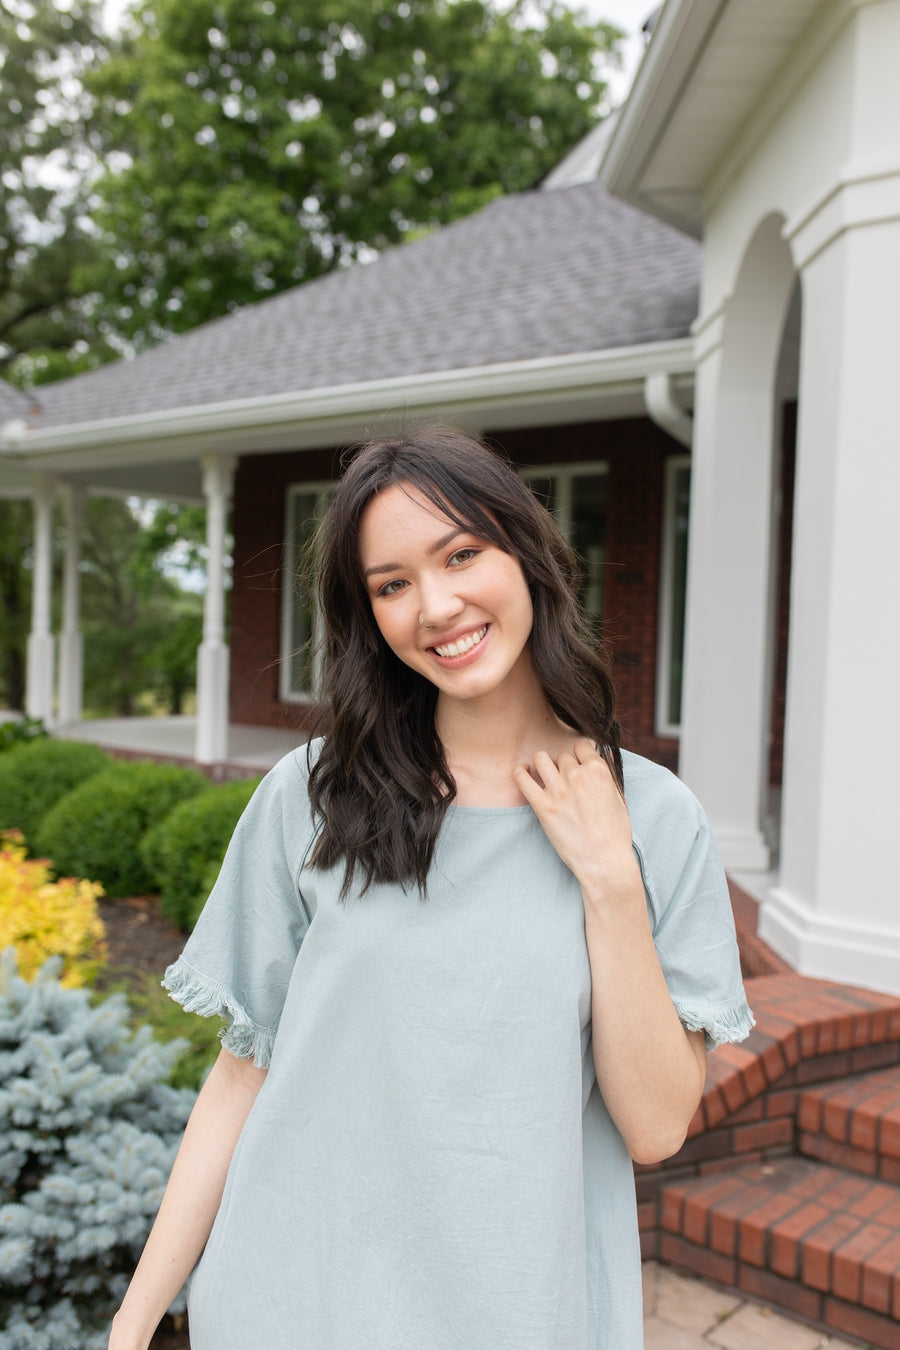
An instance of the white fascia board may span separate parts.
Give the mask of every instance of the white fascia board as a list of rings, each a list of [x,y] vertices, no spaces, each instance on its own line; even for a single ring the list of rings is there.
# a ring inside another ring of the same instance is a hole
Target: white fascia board
[[[610,192],[643,210],[698,235],[699,223],[661,209],[660,203],[643,195],[640,186],[645,167],[667,127],[682,93],[728,0],[668,0],[664,6],[600,164],[599,177]]]
[[[238,452],[260,448],[259,436],[296,440],[296,446],[329,444],[329,433],[346,436],[346,427],[397,412],[436,410],[456,416],[502,416],[503,409],[526,408],[529,403],[565,402],[576,397],[602,399],[631,388],[639,392],[647,375],[658,371],[692,380],[694,370],[693,339],[687,339],[433,373],[173,409],[46,428],[7,423],[0,462],[21,467],[89,467],[99,464],[149,462],[196,456],[211,448]]]

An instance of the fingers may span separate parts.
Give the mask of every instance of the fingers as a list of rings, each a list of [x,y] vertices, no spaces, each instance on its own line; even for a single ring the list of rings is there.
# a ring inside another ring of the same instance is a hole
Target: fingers
[[[608,766],[592,741],[582,736],[572,747],[555,757],[545,750],[536,751],[532,763],[520,765],[514,772],[515,780],[526,799],[532,802],[554,788],[564,788],[571,777],[583,768],[597,768],[611,779]]]
[[[515,767],[513,771],[513,778],[515,783],[522,795],[529,804],[535,807],[543,794],[544,788],[535,778],[530,771],[529,766],[523,764]]]
[[[547,751],[539,750],[534,754],[533,766],[545,786],[552,782],[559,776],[560,768],[560,762],[564,757],[560,756],[559,761],[554,759]]]
[[[605,761],[598,753],[593,743],[588,738],[580,738],[571,749],[562,752],[554,758],[548,751],[539,750],[535,753],[532,766],[524,766],[546,786],[561,776],[566,776],[580,766],[595,764],[605,767]]]

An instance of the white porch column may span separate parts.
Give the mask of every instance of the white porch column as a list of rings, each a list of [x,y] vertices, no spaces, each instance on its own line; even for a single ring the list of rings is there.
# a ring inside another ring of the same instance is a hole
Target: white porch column
[[[766,871],[770,859],[761,828],[760,794],[763,770],[763,704],[768,582],[771,434],[771,391],[723,389],[723,353],[717,343],[703,352],[697,370],[692,465],[685,659],[679,773],[705,805],[728,868]]]
[[[900,909],[893,851],[900,819],[900,683],[900,564],[897,547],[900,458],[898,448],[896,316],[900,308],[900,164],[895,172],[851,183],[797,232],[796,243],[803,274],[804,308],[801,357],[780,879],[761,913],[760,934],[799,971],[900,994]]]
[[[760,223],[739,266],[734,291],[699,319],[696,331],[696,374],[683,699],[679,773],[706,806],[727,867],[736,870],[767,871],[769,854],[761,826],[767,762],[768,667],[770,659],[770,573],[774,444],[776,429],[775,384],[783,327],[796,276],[777,216],[769,216]]]
[[[60,642],[60,661],[58,695],[58,716],[61,724],[79,721],[82,713],[83,695],[83,635],[81,631],[81,591],[80,578],[81,540],[84,510],[84,489],[70,484],[63,488],[65,506],[66,536],[63,581],[63,618]]]
[[[195,757],[199,763],[216,763],[226,759],[228,750],[228,709],[230,650],[225,641],[225,540],[228,508],[231,497],[235,462],[233,457],[212,455],[203,458],[203,484],[207,514],[207,585],[205,597],[203,639],[197,655],[197,721]]]
[[[42,718],[46,722],[53,721],[54,667],[55,644],[51,629],[53,513],[56,487],[55,479],[48,473],[35,474],[33,490],[34,518],[34,557],[32,581],[32,623],[27,648],[26,710],[29,716]]]

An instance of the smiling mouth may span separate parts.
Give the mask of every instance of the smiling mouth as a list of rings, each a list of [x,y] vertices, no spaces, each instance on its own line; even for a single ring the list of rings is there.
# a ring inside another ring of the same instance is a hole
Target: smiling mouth
[[[432,648],[439,656],[446,658],[457,657],[465,654],[471,650],[483,640],[488,630],[488,625],[485,625],[473,632],[453,642],[436,646]]]

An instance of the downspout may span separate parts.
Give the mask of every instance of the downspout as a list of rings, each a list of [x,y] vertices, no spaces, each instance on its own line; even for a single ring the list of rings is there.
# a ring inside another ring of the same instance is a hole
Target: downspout
[[[656,372],[645,377],[643,389],[646,409],[651,420],[682,445],[690,450],[692,444],[693,418],[678,402],[674,396],[671,375],[666,372]]]

